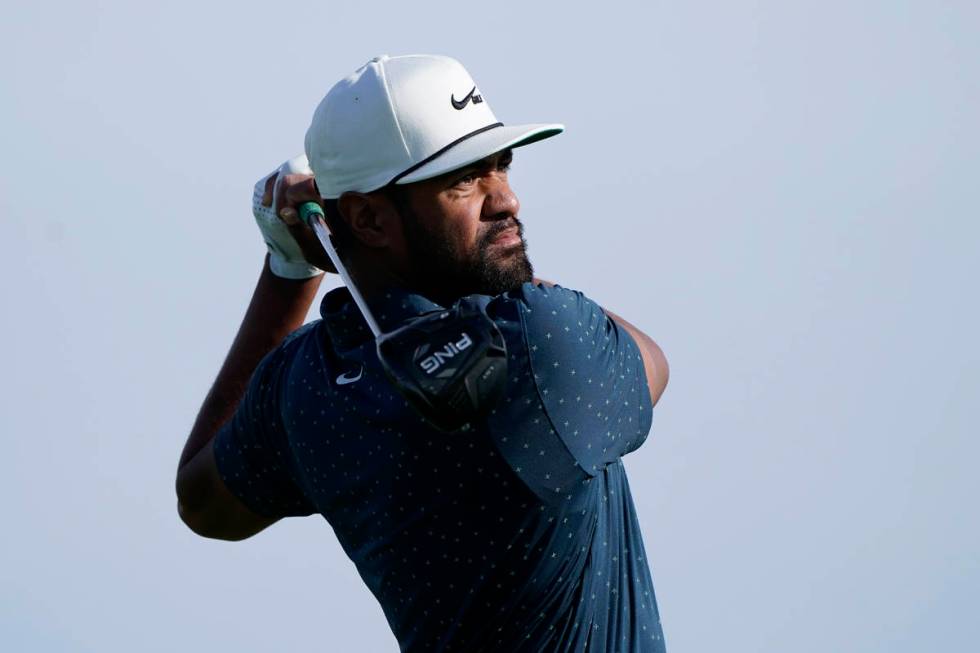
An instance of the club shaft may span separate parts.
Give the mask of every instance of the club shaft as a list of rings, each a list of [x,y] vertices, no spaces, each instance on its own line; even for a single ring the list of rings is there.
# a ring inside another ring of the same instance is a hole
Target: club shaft
[[[383,334],[369,307],[342,262],[338,253],[333,245],[328,228],[323,219],[320,215],[311,215],[308,222],[313,229],[325,251],[341,277],[366,321],[375,338]]]

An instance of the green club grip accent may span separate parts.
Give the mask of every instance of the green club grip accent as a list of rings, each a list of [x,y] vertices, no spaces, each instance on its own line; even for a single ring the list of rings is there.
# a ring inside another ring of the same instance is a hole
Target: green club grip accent
[[[325,217],[322,207],[316,202],[310,201],[302,204],[299,208],[299,215],[301,220],[306,224],[312,226],[312,220],[314,216]]]

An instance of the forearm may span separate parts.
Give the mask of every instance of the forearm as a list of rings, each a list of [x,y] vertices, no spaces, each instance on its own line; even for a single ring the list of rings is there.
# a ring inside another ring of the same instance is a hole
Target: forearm
[[[271,273],[267,256],[262,272],[237,335],[211,389],[204,401],[183,450],[178,467],[182,467],[207,444],[218,430],[233,414],[257,365],[266,354],[280,344],[287,335],[302,325],[322,279],[322,275],[303,280],[282,279]]]

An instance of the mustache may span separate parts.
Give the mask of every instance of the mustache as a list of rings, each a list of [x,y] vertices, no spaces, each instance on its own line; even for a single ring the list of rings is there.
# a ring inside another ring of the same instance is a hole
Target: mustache
[[[523,235],[524,231],[522,222],[516,218],[512,218],[507,220],[496,222],[490,225],[484,233],[479,239],[478,245],[481,250],[486,247],[503,232],[515,227],[517,228],[517,236],[523,240]]]

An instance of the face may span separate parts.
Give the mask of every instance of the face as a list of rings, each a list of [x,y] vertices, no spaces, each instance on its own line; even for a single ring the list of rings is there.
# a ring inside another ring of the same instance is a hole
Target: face
[[[433,295],[448,298],[474,293],[494,295],[513,289],[533,279],[533,269],[527,257],[522,223],[518,220],[519,202],[509,185],[507,175],[513,154],[508,150],[442,176],[399,188],[395,196],[395,203],[402,218],[407,263],[419,285]]]

